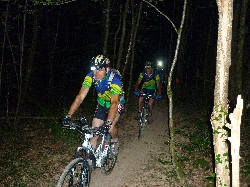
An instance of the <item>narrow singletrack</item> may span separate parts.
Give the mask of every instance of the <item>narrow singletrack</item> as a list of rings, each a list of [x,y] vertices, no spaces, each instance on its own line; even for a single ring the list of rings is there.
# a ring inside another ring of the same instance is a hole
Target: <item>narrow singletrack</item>
[[[138,121],[134,120],[134,113],[130,118],[129,122],[123,121],[122,125],[119,129],[120,141],[120,145],[118,158],[117,162],[113,171],[110,175],[102,175],[99,168],[93,171],[90,185],[93,187],[101,187],[105,186],[114,187],[153,186],[161,186],[165,184],[166,180],[164,176],[164,166],[160,163],[158,161],[159,158],[163,159],[167,159],[169,156],[169,152],[168,147],[163,143],[169,139],[167,116],[168,114],[167,109],[166,99],[159,100],[161,101],[156,101],[154,110],[153,115],[154,120],[152,124],[147,124],[144,130],[143,137],[138,141]]]

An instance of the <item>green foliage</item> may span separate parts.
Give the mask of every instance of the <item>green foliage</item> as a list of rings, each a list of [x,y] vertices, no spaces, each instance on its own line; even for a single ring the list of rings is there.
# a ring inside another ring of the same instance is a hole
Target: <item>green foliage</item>
[[[222,163],[221,156],[222,155],[218,154],[215,156],[216,163],[218,164]]]
[[[191,133],[188,131],[192,129],[189,129],[188,125],[186,125],[182,126],[182,129],[178,129],[176,130],[176,134],[179,134],[189,139],[191,143],[182,145],[184,149],[188,151],[190,154],[194,151],[195,151],[199,150],[204,156],[210,154],[211,146],[211,140],[209,136],[209,133],[207,129],[205,129],[203,125],[197,124],[194,129],[194,132]]]
[[[250,183],[250,158],[246,158],[243,163],[243,159],[242,161],[241,159],[242,163],[243,166],[241,166],[240,171],[241,174],[243,174],[245,179],[247,183]],[[247,152],[249,151],[247,150],[246,150]]]
[[[215,173],[212,173],[206,178],[215,179],[216,175]]]
[[[193,167],[198,168],[202,168],[206,170],[209,170],[211,166],[209,161],[208,161],[203,158],[199,158],[193,161]]]

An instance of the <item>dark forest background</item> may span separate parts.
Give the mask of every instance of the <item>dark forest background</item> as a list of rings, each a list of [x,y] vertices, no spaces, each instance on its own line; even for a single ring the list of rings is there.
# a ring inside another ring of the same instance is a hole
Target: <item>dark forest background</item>
[[[89,70],[89,63],[92,57],[102,53],[110,58],[112,65],[123,73],[124,86],[127,96],[133,93],[134,83],[143,67],[144,61],[151,61],[156,65],[157,61],[163,61],[163,71],[168,75],[174,55],[177,39],[177,35],[170,22],[154,8],[143,1],[131,0],[107,0],[103,1],[79,0],[70,2],[62,1],[44,3],[27,0],[9,1],[0,1],[1,17],[0,36],[1,40],[0,83],[0,113],[3,119],[14,119],[17,123],[19,118],[27,116],[34,117],[46,115],[57,116],[63,116],[78,92],[85,75]],[[174,72],[173,85],[174,95],[180,97],[193,96],[202,97],[213,105],[213,97],[217,49],[218,17],[218,10],[215,0],[193,0],[188,2],[186,15],[177,62]],[[233,37],[232,44],[232,63],[230,68],[229,101],[234,107],[238,93],[242,94],[245,106],[249,103],[250,73],[249,53],[250,49],[250,12],[248,0],[234,1]],[[161,12],[170,18],[177,28],[180,24],[183,8],[183,1],[171,0],[173,1],[152,2]],[[163,93],[166,93],[166,85],[163,85]],[[243,112],[247,112],[245,107]]]

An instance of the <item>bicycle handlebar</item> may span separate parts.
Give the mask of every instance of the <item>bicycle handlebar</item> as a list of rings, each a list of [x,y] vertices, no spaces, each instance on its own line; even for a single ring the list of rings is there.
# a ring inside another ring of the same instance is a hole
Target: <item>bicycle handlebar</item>
[[[82,133],[88,132],[89,133],[93,133],[97,131],[98,129],[98,127],[90,127],[90,126],[86,124],[87,125],[82,125],[75,123],[72,122],[69,126],[63,126],[64,129],[71,130],[76,130],[81,132]]]
[[[103,134],[103,133],[100,132],[99,129],[104,126],[104,127],[108,127],[108,128],[111,126],[105,125],[105,124],[99,127],[92,127],[87,124],[83,125],[72,122],[69,126],[63,126],[62,128],[69,130],[75,130],[81,134],[87,133],[88,134],[93,134],[93,136],[99,136]]]
[[[147,93],[140,92],[139,96],[142,97],[149,98],[153,98],[154,99],[156,97]]]

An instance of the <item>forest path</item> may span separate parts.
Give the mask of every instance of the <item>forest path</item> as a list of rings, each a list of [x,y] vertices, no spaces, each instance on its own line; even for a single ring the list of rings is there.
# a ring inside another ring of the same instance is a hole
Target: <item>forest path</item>
[[[165,160],[168,158],[169,160],[169,151],[168,147],[163,143],[168,140],[169,140],[169,136],[167,119],[168,111],[166,101],[166,99],[162,98],[164,99],[155,102],[153,113],[153,118],[154,120],[152,124],[147,124],[144,130],[143,136],[139,141],[138,136],[138,122],[134,118],[136,111],[132,112],[130,117],[126,117],[119,128],[120,145],[119,150],[118,159],[114,168],[111,174],[107,175],[102,174],[99,168],[95,169],[92,173],[91,184],[92,187],[102,187],[106,186],[111,187],[115,187],[154,186],[166,186],[166,178],[164,170],[161,170],[165,167],[157,160],[160,158]],[[132,108],[137,109],[136,103],[138,102],[134,102],[134,106],[130,106],[130,110]]]

